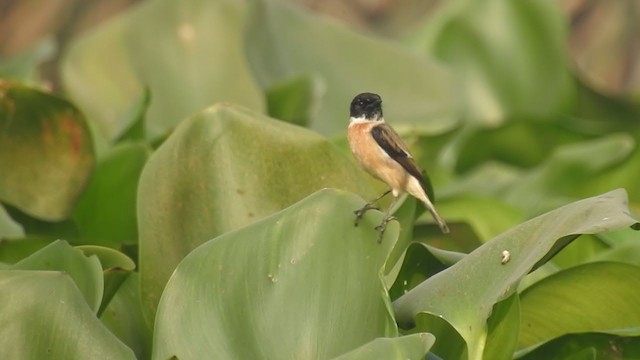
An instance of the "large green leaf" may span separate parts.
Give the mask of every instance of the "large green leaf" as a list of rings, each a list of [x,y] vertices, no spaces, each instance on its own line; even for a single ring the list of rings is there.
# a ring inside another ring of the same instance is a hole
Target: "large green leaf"
[[[0,80],[0,175],[0,199],[35,217],[47,220],[61,220],[69,215],[76,200],[86,184],[93,169],[94,157],[91,138],[83,116],[73,105],[58,97],[12,82]]]
[[[522,349],[534,347],[552,339],[570,333],[593,332],[606,332],[614,334],[631,334],[640,335],[640,313],[637,308],[640,303],[640,267],[614,262],[596,262],[574,267],[550,276],[528,288],[521,295],[521,320],[518,347]]]
[[[321,188],[332,187],[350,190],[370,197],[374,196],[368,185],[368,177],[348,158],[332,144],[315,133],[232,105],[216,105],[183,122],[158,150],[151,156],[142,172],[138,194],[138,211],[140,242],[140,268],[145,308],[152,319],[164,285],[179,262],[194,248],[213,237],[256,221],[290,205]]]
[[[0,347],[3,359],[135,359],[133,352],[108,331],[96,317],[69,275],[58,271],[27,271],[5,270],[0,272],[0,324]]]
[[[431,334],[422,333],[394,338],[378,338],[354,350],[333,359],[336,360],[356,360],[360,359],[365,360],[374,359],[394,359],[419,360],[424,359],[427,352],[436,340]]]
[[[104,283],[101,264],[98,258],[94,256],[86,256],[81,250],[75,249],[66,242],[58,240],[11,266],[10,270],[49,270],[62,271],[68,274],[74,282],[84,297],[89,307],[93,312],[97,312],[101,303],[104,290]]]
[[[629,226],[636,223],[628,214],[626,194],[624,190],[616,190],[609,193],[576,202],[530,220],[504,233],[485,244],[449,268],[428,279],[396,300],[394,304],[397,318],[400,324],[412,324],[416,316],[422,313],[443,317],[460,333],[467,343],[470,359],[480,359],[485,348],[487,332],[487,320],[494,305],[514,292],[519,282],[552,248],[558,239],[572,235],[594,233]],[[505,262],[503,251],[509,252],[509,260]],[[419,329],[419,331],[429,331],[429,329]]]
[[[151,350],[152,330],[148,326],[143,316],[140,300],[140,286],[138,273],[133,272],[124,282],[106,308],[100,318],[107,328],[130,348],[131,348],[136,355],[136,359],[150,359],[151,355]]]
[[[284,1],[274,0],[257,0],[252,2],[247,38],[248,59],[257,78],[264,88],[270,88],[279,83],[305,75],[317,77],[324,85],[326,92],[318,111],[310,126],[321,133],[333,136],[345,132],[349,114],[349,105],[353,97],[359,93],[369,91],[379,93],[384,100],[385,113],[390,121],[409,122],[417,126],[428,121],[438,122],[447,127],[455,123],[458,107],[455,101],[455,90],[448,72],[436,62],[420,57],[394,44],[360,34],[337,23],[305,12]]]
[[[136,209],[136,196],[139,177],[143,167],[151,153],[150,146],[140,142],[128,142],[116,146],[106,152],[99,161],[94,174],[86,190],[81,196],[73,213],[73,217],[80,233],[75,243],[101,245],[117,248],[123,244],[136,244],[138,239]]]
[[[412,41],[421,48],[443,60],[455,70],[460,91],[459,95],[466,105],[468,117],[479,120],[488,125],[494,126],[506,117],[515,115],[544,116],[558,114],[564,107],[571,94],[569,71],[566,67],[565,30],[560,10],[552,0],[524,0],[520,1],[502,0],[454,0],[444,4],[411,34]]]
[[[397,330],[382,277],[385,262],[398,237],[399,227],[397,222],[390,223],[382,242],[378,243],[378,233],[373,228],[381,219],[381,212],[368,212],[358,227],[353,224],[353,209],[362,206],[362,200],[349,193],[333,190],[322,190],[266,219],[211,240],[190,253],[177,268],[168,283],[159,305],[154,336],[154,359],[165,359],[175,356],[181,360],[206,358],[253,359],[326,359],[348,352],[379,337],[397,336]]]
[[[231,0],[210,1],[198,0],[177,1],[167,0],[156,0],[142,3],[123,14],[87,33],[71,45],[62,65],[62,76],[66,89],[74,100],[100,128],[103,137],[113,139],[119,136],[131,125],[130,110],[137,106],[135,99],[142,98],[146,88],[150,89],[151,99],[146,121],[150,136],[155,137],[174,127],[181,119],[215,102],[228,101],[258,110],[264,109],[264,100],[248,69],[243,50],[244,45],[245,3]]]

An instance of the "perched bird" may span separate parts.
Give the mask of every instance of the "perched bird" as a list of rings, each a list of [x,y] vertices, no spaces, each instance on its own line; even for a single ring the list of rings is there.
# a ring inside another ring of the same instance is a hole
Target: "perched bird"
[[[439,215],[427,194],[428,184],[426,179],[420,171],[399,135],[384,120],[382,110],[382,100],[379,95],[372,93],[361,93],[352,100],[350,108],[350,123],[348,127],[348,139],[352,153],[368,173],[386,183],[390,189],[374,200],[355,212],[356,216],[356,227],[360,218],[370,209],[375,209],[375,203],[391,192],[394,196],[394,200],[385,213],[382,223],[375,228],[380,232],[380,241],[389,221],[396,219],[389,214],[400,196],[406,192],[422,201],[437,223],[443,233],[449,233],[448,226]]]

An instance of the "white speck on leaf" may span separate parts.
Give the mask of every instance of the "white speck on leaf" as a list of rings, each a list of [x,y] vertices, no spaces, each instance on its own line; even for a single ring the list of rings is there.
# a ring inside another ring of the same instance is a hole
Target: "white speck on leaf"
[[[503,264],[503,265],[509,262],[510,260],[511,255],[509,251],[507,250],[503,250],[501,254],[501,264]]]

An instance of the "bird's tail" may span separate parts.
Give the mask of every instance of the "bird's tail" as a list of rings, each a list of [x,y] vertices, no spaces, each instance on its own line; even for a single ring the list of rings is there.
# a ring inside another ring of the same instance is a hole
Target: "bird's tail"
[[[441,230],[442,232],[446,234],[450,232],[450,231],[446,223],[440,216],[437,212],[433,204],[427,199],[427,201],[423,201],[428,211],[429,211]]]
[[[424,203],[427,209],[431,214],[443,233],[449,233],[449,229],[446,223],[440,216],[437,212],[433,204],[430,200],[424,189],[418,179],[412,176],[408,184],[407,188],[407,192],[419,199]]]

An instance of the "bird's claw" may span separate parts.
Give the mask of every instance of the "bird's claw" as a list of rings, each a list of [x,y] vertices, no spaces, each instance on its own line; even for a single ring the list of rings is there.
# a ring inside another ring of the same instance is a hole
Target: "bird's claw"
[[[393,216],[388,216],[382,220],[381,224],[375,227],[375,228],[379,233],[379,237],[378,242],[381,243],[385,231],[388,223],[393,220],[397,220],[397,218]]]
[[[373,209],[378,210],[379,208],[369,203],[368,202],[365,206],[360,209],[353,211],[356,216],[354,226],[358,227],[359,220],[363,217],[366,212]]]

